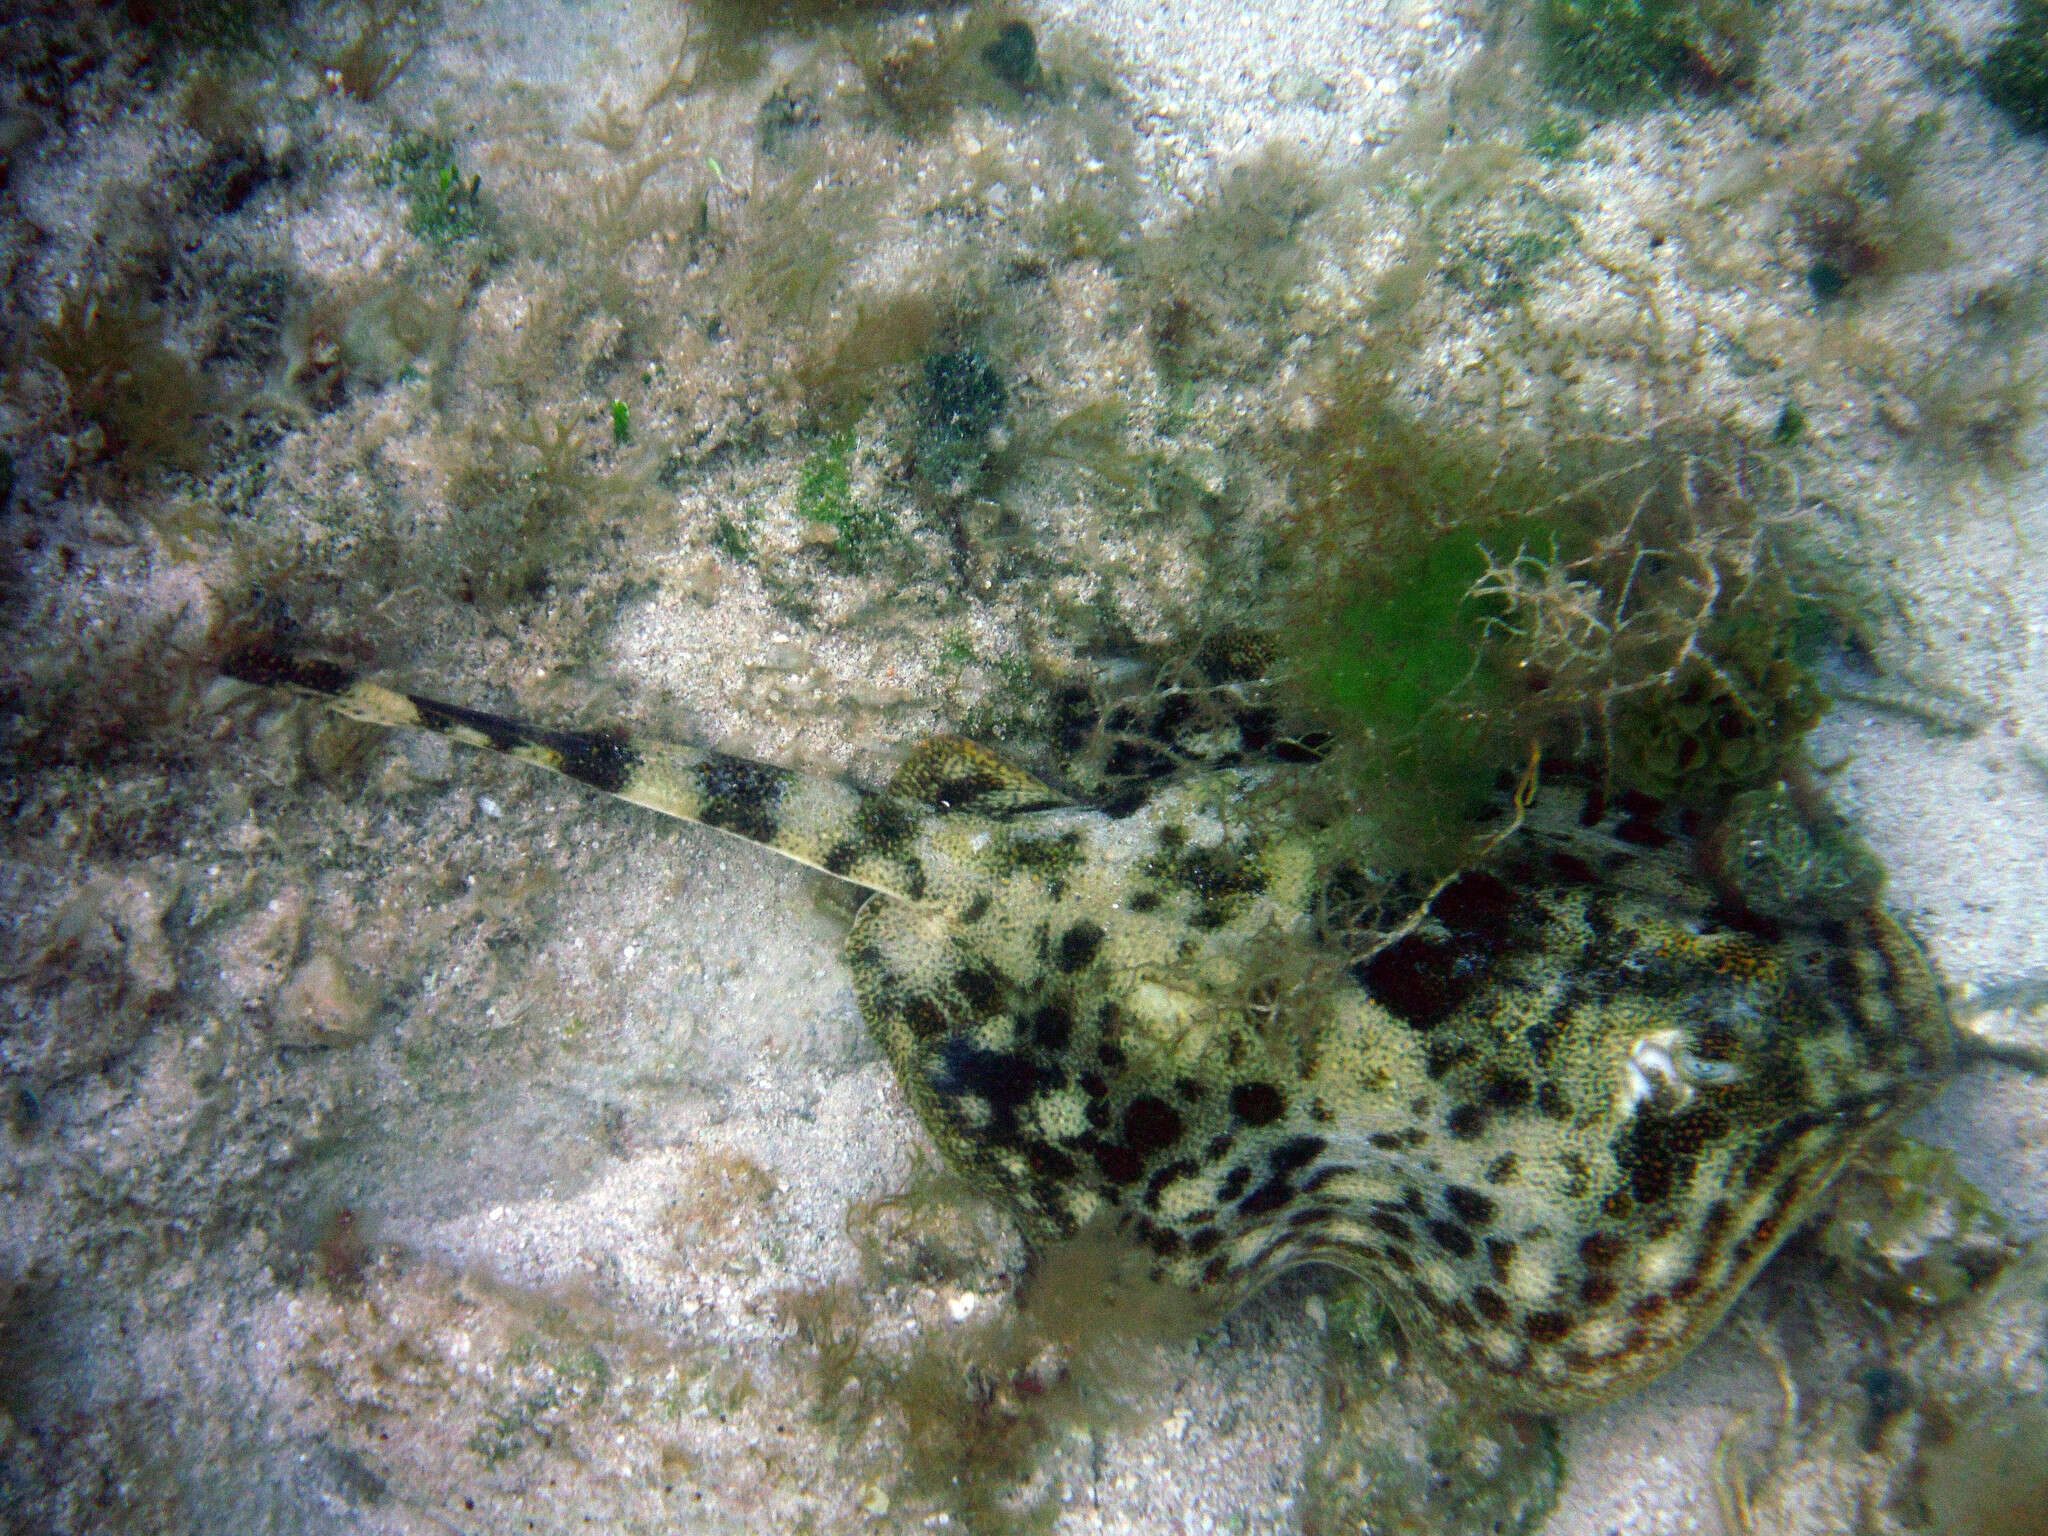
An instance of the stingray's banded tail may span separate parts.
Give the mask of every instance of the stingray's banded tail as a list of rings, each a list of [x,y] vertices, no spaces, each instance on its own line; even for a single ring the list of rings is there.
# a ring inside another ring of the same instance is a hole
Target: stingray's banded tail
[[[373,724],[433,731],[459,743],[515,757],[636,805],[715,828],[886,894],[914,902],[922,897],[926,878],[913,845],[926,808],[903,798],[718,752],[639,740],[620,730],[558,731],[394,690],[358,678],[332,663],[255,648],[233,654],[221,667],[226,676],[251,684],[285,689],[315,699],[346,718]]]

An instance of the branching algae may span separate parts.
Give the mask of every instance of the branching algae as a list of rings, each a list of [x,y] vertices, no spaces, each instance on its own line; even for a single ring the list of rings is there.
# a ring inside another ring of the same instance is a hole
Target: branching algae
[[[1250,707],[1206,734],[1229,739],[1205,769],[1159,777],[1118,815],[1083,804],[959,737],[928,740],[882,792],[618,732],[547,730],[376,686],[326,664],[255,648],[230,658],[231,676],[303,693],[356,720],[431,730],[550,769],[628,801],[746,838],[868,889],[845,950],[865,1016],[923,1122],[950,1162],[1042,1245],[1108,1226],[1147,1258],[1152,1277],[1226,1307],[1297,1265],[1330,1262],[1369,1279],[1416,1345],[1450,1376],[1524,1408],[1565,1408],[1625,1392],[1672,1365],[1711,1327],[1864,1140],[1922,1102],[1950,1061],[1952,1030],[1937,986],[1917,946],[1867,894],[1809,913],[1756,911],[1710,826],[1637,792],[1612,798],[1587,776],[1525,769],[1475,851],[1431,887],[1325,861],[1312,834],[1271,814],[1265,785],[1301,744],[1277,738],[1270,711]],[[1339,893],[1397,914],[1377,943],[1354,957],[1318,940]],[[1172,740],[1189,719],[1183,691],[1131,726]]]

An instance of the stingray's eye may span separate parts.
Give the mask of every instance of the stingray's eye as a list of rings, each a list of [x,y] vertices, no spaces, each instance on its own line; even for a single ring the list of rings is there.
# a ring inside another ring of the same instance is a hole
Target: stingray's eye
[[[1739,1066],[1732,1062],[1705,1058],[1687,1051],[1681,1051],[1676,1058],[1676,1065],[1681,1076],[1693,1083],[1703,1085],[1721,1085],[1738,1081],[1743,1074]]]

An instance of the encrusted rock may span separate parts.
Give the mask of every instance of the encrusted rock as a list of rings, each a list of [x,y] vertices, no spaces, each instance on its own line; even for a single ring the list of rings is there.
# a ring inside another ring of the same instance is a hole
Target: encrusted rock
[[[297,968],[278,993],[273,1012],[277,1044],[305,1046],[351,1045],[368,1035],[374,1006],[352,979],[348,967],[334,954],[319,951]]]
[[[151,1014],[168,1002],[179,982],[164,920],[178,893],[175,880],[153,871],[138,871],[127,875],[94,875],[61,905],[32,955],[31,973],[50,999],[40,1034],[28,1053],[30,1073],[48,1083],[94,1069],[131,1049],[145,1031]]]

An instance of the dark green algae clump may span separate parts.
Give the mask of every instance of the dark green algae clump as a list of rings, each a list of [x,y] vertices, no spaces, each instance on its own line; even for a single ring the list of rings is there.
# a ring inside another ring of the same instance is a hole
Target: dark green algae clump
[[[1978,69],[1979,86],[1988,102],[2005,114],[2019,133],[2048,136],[2048,0],[2018,0],[2011,20]]]
[[[999,426],[1007,403],[1007,391],[999,371],[980,351],[969,348],[938,353],[925,360],[919,408],[919,472],[935,489],[970,488],[988,458],[990,434]]]

